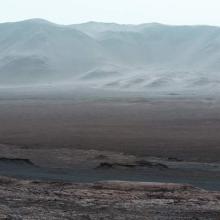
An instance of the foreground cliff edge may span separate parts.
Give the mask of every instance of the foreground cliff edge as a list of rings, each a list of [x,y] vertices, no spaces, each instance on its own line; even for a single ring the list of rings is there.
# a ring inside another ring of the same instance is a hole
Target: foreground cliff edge
[[[151,183],[139,182],[111,181],[106,181],[87,184],[73,183],[19,180],[5,177],[0,177],[0,219],[75,219],[79,220],[84,219],[89,219],[93,220],[100,219],[124,219],[128,220],[139,219],[176,219],[206,219],[217,220],[220,216],[220,192],[212,192],[197,188],[190,185],[178,184]]]

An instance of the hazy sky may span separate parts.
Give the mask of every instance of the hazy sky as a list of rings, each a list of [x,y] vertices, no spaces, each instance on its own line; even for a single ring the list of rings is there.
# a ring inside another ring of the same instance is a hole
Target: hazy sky
[[[32,18],[43,18],[57,23],[64,24],[78,23],[91,21],[115,22],[120,23],[128,23],[135,24],[140,23],[157,22],[169,24],[203,24],[216,25],[220,26],[220,0],[0,0],[0,22],[14,21]]]

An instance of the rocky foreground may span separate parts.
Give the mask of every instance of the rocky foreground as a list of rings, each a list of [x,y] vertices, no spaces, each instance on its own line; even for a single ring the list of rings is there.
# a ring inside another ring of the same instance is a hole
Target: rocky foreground
[[[111,181],[86,184],[67,183],[20,180],[4,177],[0,177],[0,219],[53,219],[100,220],[108,219],[123,220],[145,219],[166,220],[189,219],[220,220],[220,192],[209,192],[189,185],[154,183],[132,182]]]

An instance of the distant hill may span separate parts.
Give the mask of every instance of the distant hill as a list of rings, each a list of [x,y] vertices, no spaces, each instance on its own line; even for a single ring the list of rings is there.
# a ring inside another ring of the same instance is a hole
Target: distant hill
[[[123,25],[111,23],[103,23],[91,22],[82,24],[70,25],[59,25],[40,19],[34,19],[18,22],[0,24],[0,84],[19,84],[54,83],[59,82],[86,83],[91,86],[100,87],[132,89],[163,88],[185,88],[211,86],[218,86],[220,79],[220,28],[209,26],[171,26],[155,23],[136,25]]]

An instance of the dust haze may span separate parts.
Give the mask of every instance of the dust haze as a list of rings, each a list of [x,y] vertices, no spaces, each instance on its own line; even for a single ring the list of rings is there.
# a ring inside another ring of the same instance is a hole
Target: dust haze
[[[76,219],[84,219],[85,207],[94,218],[87,219],[99,219],[96,214],[105,215],[112,212],[122,215],[126,213],[127,219],[133,219],[133,213],[141,219],[146,219],[142,211],[143,207],[150,209],[152,218],[164,219],[172,213],[172,219],[179,217],[193,216],[199,219],[218,219],[219,213],[219,192],[209,192],[197,188],[220,191],[220,138],[219,134],[220,126],[220,74],[220,28],[213,26],[174,26],[152,23],[137,25],[124,25],[113,23],[90,22],[81,24],[60,25],[41,19],[32,19],[19,22],[0,23],[0,175],[11,178],[0,177],[0,188],[6,197],[10,195],[10,202],[6,204],[2,198],[3,207],[11,207],[10,213],[16,208],[13,204],[15,193],[22,201],[27,197],[32,202],[28,210],[34,208],[34,212],[53,218],[59,215],[58,219],[71,216],[72,209],[77,209]],[[136,208],[129,212],[127,206],[123,209],[108,203],[113,200],[123,208],[125,200],[129,200],[129,204]],[[79,194],[80,198],[74,195],[74,202],[62,201],[67,195],[71,196],[73,191]],[[44,200],[45,206],[40,208],[38,198],[35,192],[39,192]],[[30,204],[23,202],[19,212],[23,216],[30,216],[34,213],[23,212],[23,204]],[[47,192],[53,202],[48,202],[49,197],[41,189],[47,185]],[[98,201],[107,205],[99,210]],[[8,216],[9,210],[4,208],[2,212]],[[134,182],[116,182],[111,180],[136,181]],[[50,190],[60,188],[59,193]],[[9,185],[14,192],[6,190]],[[123,202],[117,203],[122,198],[126,198]],[[139,181],[155,183],[135,183]],[[93,183],[104,180],[108,182]],[[119,191],[123,197],[118,198]],[[205,210],[202,214],[197,210]],[[103,201],[102,195],[107,195]],[[69,207],[73,208],[64,212]]]

